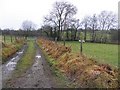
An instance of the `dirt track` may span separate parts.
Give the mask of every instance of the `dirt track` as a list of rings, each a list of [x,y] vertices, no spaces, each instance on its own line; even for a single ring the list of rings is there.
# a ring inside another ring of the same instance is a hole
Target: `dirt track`
[[[27,45],[24,45],[21,49],[12,56],[8,58],[8,60],[5,64],[1,65],[2,69],[2,75],[3,77],[2,78],[3,82],[11,77],[12,74],[15,69],[18,62],[23,56],[23,55],[26,51],[27,47]]]
[[[59,85],[62,85],[60,81],[59,84],[57,79],[56,81],[56,76],[54,75],[53,74],[51,71],[49,66],[45,59],[43,54],[42,53],[40,49],[37,45],[35,45],[37,49],[36,50],[35,62],[34,63],[32,66],[25,74],[18,78],[14,79],[12,79],[8,82],[6,87],[15,88],[49,88],[62,87]],[[61,86],[64,87],[68,87],[66,86]]]

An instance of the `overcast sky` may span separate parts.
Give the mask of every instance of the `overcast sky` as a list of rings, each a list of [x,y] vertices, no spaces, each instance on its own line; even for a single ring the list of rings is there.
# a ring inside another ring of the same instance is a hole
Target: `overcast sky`
[[[21,25],[24,20],[30,20],[36,24],[37,24],[38,29],[42,24],[43,22],[43,17],[48,14],[52,10],[53,4],[56,1],[62,1],[62,0],[0,0],[0,28],[3,29],[8,28],[12,29],[17,29],[21,28]],[[117,14],[118,12],[118,1],[120,0],[64,0],[63,1],[67,1],[71,3],[77,7],[78,11],[76,17],[80,19],[87,15],[91,15],[95,13],[98,14],[103,10],[112,11]]]

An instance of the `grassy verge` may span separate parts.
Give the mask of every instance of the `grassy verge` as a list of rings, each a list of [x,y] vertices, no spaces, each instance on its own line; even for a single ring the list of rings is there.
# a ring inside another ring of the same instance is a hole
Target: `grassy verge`
[[[93,43],[83,43],[83,53],[87,55],[88,57],[93,58],[97,61],[101,63],[104,63],[109,64],[113,66],[118,66],[118,45],[109,44],[105,44]],[[80,46],[80,43],[77,41],[66,41],[66,46],[71,46],[73,54],[74,53],[80,52],[80,48],[79,50]],[[59,42],[62,43],[64,42]]]
[[[5,42],[7,43],[2,43],[2,64],[4,64],[10,56],[14,54],[20,49],[21,49],[21,48],[25,42],[25,40],[21,40],[23,39],[20,40],[13,43],[9,43]]]
[[[27,50],[22,58],[18,63],[16,67],[15,73],[17,76],[22,74],[23,73],[29,68],[31,68],[29,67],[33,64],[34,60],[35,54],[36,49],[35,51],[34,41],[32,40],[30,41],[28,41],[28,46]]]

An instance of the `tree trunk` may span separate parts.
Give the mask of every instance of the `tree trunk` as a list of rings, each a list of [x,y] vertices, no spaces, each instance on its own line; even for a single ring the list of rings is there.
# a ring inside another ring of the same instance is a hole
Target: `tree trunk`
[[[92,41],[95,42],[95,32],[93,28],[92,37]]]
[[[4,34],[4,42],[6,42],[6,38]]]
[[[60,30],[58,30],[57,39],[58,40],[60,40]]]
[[[80,49],[81,47],[80,51],[82,54],[83,49],[82,45],[82,41],[81,39],[81,44]]]
[[[87,32],[85,28],[85,34],[84,39],[86,42],[86,38]]]
[[[71,42],[72,40],[72,35],[73,37],[72,32],[72,28],[71,31]]]
[[[68,34],[68,30],[66,30],[66,35],[67,41],[69,39]]]
[[[87,23],[85,23],[85,31],[84,40],[86,41],[87,29]]]
[[[60,40],[60,29],[61,31],[60,27],[61,29],[60,21],[59,19],[59,22],[58,31],[57,40]]]
[[[74,40],[76,40],[77,28],[75,31]]]

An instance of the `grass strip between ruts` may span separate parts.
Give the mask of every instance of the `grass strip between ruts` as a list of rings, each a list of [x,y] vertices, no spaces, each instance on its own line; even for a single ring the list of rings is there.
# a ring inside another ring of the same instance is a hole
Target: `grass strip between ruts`
[[[19,76],[23,73],[27,71],[26,70],[30,68],[34,62],[35,52],[36,50],[34,45],[34,41],[32,40],[31,40],[27,42],[28,46],[27,50],[24,55],[18,63],[16,67],[15,74],[15,75]]]

